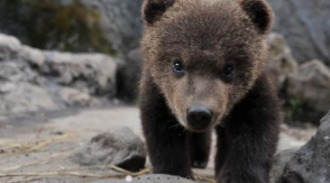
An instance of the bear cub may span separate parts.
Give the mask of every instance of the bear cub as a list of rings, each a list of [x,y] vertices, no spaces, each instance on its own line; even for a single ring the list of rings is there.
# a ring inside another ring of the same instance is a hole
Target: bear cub
[[[141,43],[144,64],[140,90],[140,108],[143,131],[145,136],[148,150],[154,173],[161,173],[193,178],[191,167],[200,168],[205,168],[208,162],[211,140],[211,131],[215,130],[217,137],[217,153],[215,159],[215,174],[218,183],[269,183],[269,174],[278,139],[280,111],[275,91],[270,82],[266,65],[268,56],[266,38],[271,26],[273,14],[265,0],[144,0],[142,11],[145,29]]]

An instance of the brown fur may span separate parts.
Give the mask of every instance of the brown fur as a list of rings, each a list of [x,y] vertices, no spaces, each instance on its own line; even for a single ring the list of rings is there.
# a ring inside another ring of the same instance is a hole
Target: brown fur
[[[271,26],[272,14],[267,4],[262,0],[163,0],[145,0],[143,8],[144,19],[146,23],[145,31],[141,43],[144,60],[144,68],[141,83],[141,114],[148,146],[152,162],[157,172],[191,176],[191,172],[185,168],[172,173],[168,168],[158,168],[167,165],[156,165],[163,162],[157,159],[155,151],[150,138],[156,138],[156,135],[149,135],[154,133],[150,123],[160,123],[160,120],[170,120],[174,127],[178,122],[188,130],[193,132],[203,132],[207,135],[213,127],[227,126],[226,120],[235,110],[240,102],[244,101],[249,92],[254,90],[256,82],[262,77],[266,78],[264,66],[267,58],[267,49],[265,37]],[[208,128],[201,131],[190,127],[187,121],[187,109],[196,104],[208,107],[213,113],[212,121]],[[171,67],[175,58],[181,58],[186,73],[182,76],[175,75]],[[225,64],[232,64],[235,68],[235,76],[229,80],[223,77],[222,73]],[[168,115],[161,119],[148,117],[145,115]],[[274,124],[276,124],[278,112],[277,108],[274,113],[275,119]],[[270,146],[276,145],[276,134],[272,141]],[[274,98],[271,88],[268,92],[270,98]],[[209,144],[208,135],[202,138]],[[276,107],[276,100],[269,100]],[[166,136],[170,143],[169,130]],[[267,81],[262,81],[263,85],[269,85]],[[186,150],[182,153],[188,156]],[[159,102],[159,104],[152,103]]]
[[[184,125],[186,109],[196,101],[202,104],[206,103],[215,113],[216,117],[214,118],[213,125],[215,125],[250,88],[262,70],[267,52],[265,41],[239,4],[234,1],[214,1],[212,4],[208,1],[194,0],[186,1],[179,1],[166,11],[159,21],[148,27],[146,29],[142,42],[142,47],[147,68],[154,79],[155,83],[161,88],[174,114],[178,117],[180,122]],[[240,67],[239,75],[233,83],[229,85],[213,78],[220,78],[220,72],[223,66],[227,61]],[[174,57],[178,57],[183,59],[184,64],[189,71],[187,76],[180,79],[175,78],[172,71],[171,62]],[[256,60],[253,62],[245,62],[245,60]],[[161,29],[161,35],[158,34]]]

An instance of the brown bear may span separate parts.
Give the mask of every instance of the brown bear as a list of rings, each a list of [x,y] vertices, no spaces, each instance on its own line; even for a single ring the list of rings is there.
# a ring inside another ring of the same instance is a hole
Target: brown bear
[[[148,150],[154,173],[161,173],[193,178],[191,167],[203,168],[207,165],[210,149],[211,131],[215,129],[217,136],[217,150],[215,166],[216,179],[218,183],[269,183],[269,174],[278,139],[280,112],[278,100],[269,78],[266,67],[267,51],[266,37],[270,29],[273,15],[269,6],[264,0],[145,0],[142,10],[145,28],[141,44],[144,63],[140,91],[140,107],[143,131],[145,136]]]

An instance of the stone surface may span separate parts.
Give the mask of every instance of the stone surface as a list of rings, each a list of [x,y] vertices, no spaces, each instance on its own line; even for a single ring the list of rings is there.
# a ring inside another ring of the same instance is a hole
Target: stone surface
[[[66,87],[62,87],[59,92],[59,95],[64,102],[69,106],[88,106],[92,105],[93,102],[95,102],[91,96],[88,93],[80,91],[80,90],[72,88]]]
[[[93,168],[80,165],[72,162],[68,157],[80,147],[98,134],[102,134],[107,129],[114,129],[123,126],[129,127],[133,132],[143,139],[142,131],[139,118],[139,111],[137,107],[122,106],[116,107],[76,110],[67,110],[60,112],[52,113],[39,113],[18,118],[13,115],[14,119],[6,119],[0,118],[0,139],[1,149],[5,149],[5,153],[0,155],[7,158],[0,158],[0,175],[7,172],[18,173],[18,176],[13,177],[0,177],[0,182],[6,182],[10,183],[19,182],[32,182],[36,180],[43,182],[88,182],[105,179],[107,183],[111,176],[125,180],[125,174],[114,171],[108,167],[103,165]],[[281,128],[281,134],[286,134],[280,136],[280,141],[278,149],[289,149],[294,147],[298,144],[304,144],[310,137],[309,133],[310,129],[305,130],[289,128],[286,129]],[[195,169],[194,171],[197,175],[210,178],[214,177],[214,165],[215,149],[216,145],[215,140],[215,136],[213,136],[213,144],[209,163],[206,170]],[[32,152],[27,153],[19,151],[21,150],[11,146],[21,144],[25,147],[40,147],[39,144],[44,144],[45,141],[50,143]],[[59,172],[59,176],[45,176],[39,177],[38,173],[47,173],[50,172]],[[35,173],[38,175],[28,177],[19,175],[26,173]],[[65,176],[62,174],[73,172],[72,176]],[[15,154],[11,154],[11,150],[20,150]],[[300,131],[299,136],[294,133],[296,129]],[[88,176],[74,176],[78,174],[86,175]],[[30,166],[20,166],[28,164]],[[312,134],[316,131],[313,129]],[[7,146],[12,147],[7,149]],[[307,136],[303,138],[300,136]]]
[[[272,72],[276,82],[277,88],[280,90],[284,88],[285,87],[285,83],[290,75],[296,74],[298,71],[298,64],[296,60],[292,57],[291,51],[287,44],[282,35],[276,33],[272,33],[268,36],[269,52],[269,62],[268,66]]]
[[[3,83],[5,84],[0,83],[0,88],[2,84],[6,91],[0,95],[0,114],[11,114],[28,112],[35,111],[45,111],[56,110],[60,108],[53,102],[52,98],[47,89],[41,87],[30,83],[26,83],[20,82],[22,83]]]
[[[330,183],[330,112],[321,120],[321,124],[315,136],[295,153],[287,164],[285,165],[284,172],[278,183],[302,183],[300,182],[309,183]]]
[[[287,111],[287,114],[291,115],[292,120],[308,121],[317,124],[318,120],[330,107],[330,69],[321,61],[315,59],[301,64],[299,64],[292,55],[290,49],[281,35],[276,33],[272,33],[268,36],[269,52],[269,62],[268,66],[274,77],[275,82],[279,94],[282,99]]]
[[[100,54],[74,54],[70,53],[50,52],[46,51],[48,52],[44,52],[45,58],[45,64],[41,65],[36,68],[40,74],[46,77],[53,79],[57,83],[61,85],[73,87],[77,89],[88,93],[95,96],[102,96],[112,98],[116,95],[116,78],[117,60],[107,56]]]
[[[138,171],[145,167],[146,157],[146,151],[145,147],[144,142],[127,127],[120,128],[115,128],[108,130],[108,132],[98,135],[92,138],[90,142],[83,147],[77,150],[71,157],[72,161],[81,165],[107,165],[112,164],[131,171]]]
[[[330,69],[320,61],[316,60],[311,61],[300,65],[297,74],[292,75],[288,78],[287,87],[286,91],[288,96],[297,100],[299,100],[303,103],[304,107],[310,109],[303,115],[313,120],[316,120],[320,118],[322,114],[326,113],[330,106]]]
[[[292,50],[294,56],[300,63],[308,61],[312,59],[319,59],[325,62],[329,67],[330,63],[330,31],[330,0],[313,0],[315,1],[307,0],[268,0],[272,7],[275,13],[275,17],[274,30],[284,35],[284,36]]]
[[[120,68],[118,76],[118,80],[122,81],[118,84],[118,93],[120,98],[129,101],[135,100],[137,98],[138,94],[138,87],[141,75],[142,69],[142,57],[141,52],[139,48],[138,48],[131,50],[128,55],[124,65]]]
[[[0,113],[5,114],[55,110],[61,109],[72,106],[93,106],[108,102],[109,104],[109,99],[114,99],[117,94],[117,87],[116,83],[117,67],[119,60],[102,54],[77,54],[40,50],[26,46],[21,44],[19,40],[13,37],[2,34],[0,35]]]
[[[94,1],[86,0],[79,0],[88,7],[92,7],[97,9],[101,15],[102,21],[102,26],[107,38],[109,39],[114,48],[121,56],[125,56],[129,51],[139,46],[139,39],[141,35],[142,27],[141,8],[143,0],[92,0]]]
[[[293,148],[289,149],[283,150],[277,153],[274,159],[274,161],[272,169],[270,173],[270,183],[274,183],[280,178],[283,173],[283,172],[285,165],[292,157],[297,151],[297,148]],[[286,142],[288,142],[287,140]]]
[[[76,52],[107,52],[109,47],[119,56],[123,57],[131,50],[139,46],[139,39],[141,35],[142,28],[141,7],[143,0],[50,0],[46,1],[40,0],[17,0],[13,1],[0,1],[0,32],[16,36],[26,44],[42,49],[52,49]]]

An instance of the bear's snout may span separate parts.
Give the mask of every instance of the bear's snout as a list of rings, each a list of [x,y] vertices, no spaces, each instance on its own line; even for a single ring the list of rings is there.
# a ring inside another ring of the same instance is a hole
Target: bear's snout
[[[187,110],[187,120],[190,127],[196,130],[203,130],[208,128],[211,123],[213,114],[211,110],[203,106],[193,106],[188,109]]]

